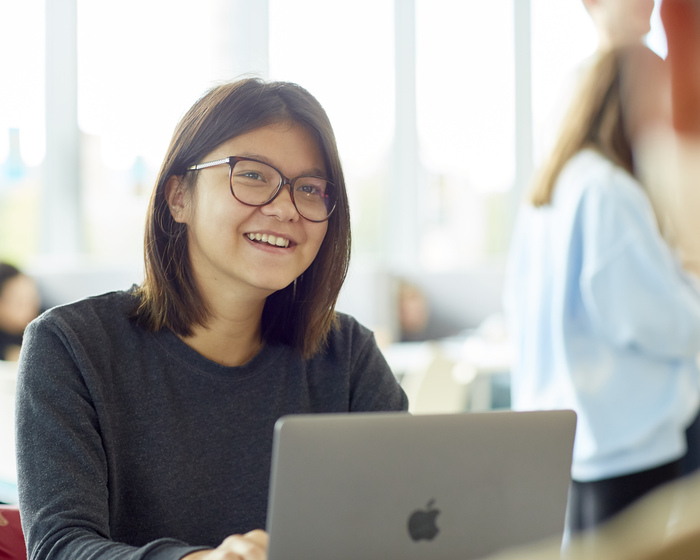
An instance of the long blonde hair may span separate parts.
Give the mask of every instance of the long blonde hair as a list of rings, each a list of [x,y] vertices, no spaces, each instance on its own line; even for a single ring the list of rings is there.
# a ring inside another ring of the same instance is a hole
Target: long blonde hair
[[[567,162],[578,152],[586,148],[593,148],[611,161],[627,170],[630,174],[635,175],[631,144],[625,129],[623,114],[624,90],[622,76],[622,69],[629,52],[637,47],[621,47],[600,54],[584,79],[565,117],[560,133],[549,157],[535,177],[528,198],[529,202],[536,207],[550,205],[558,177]]]

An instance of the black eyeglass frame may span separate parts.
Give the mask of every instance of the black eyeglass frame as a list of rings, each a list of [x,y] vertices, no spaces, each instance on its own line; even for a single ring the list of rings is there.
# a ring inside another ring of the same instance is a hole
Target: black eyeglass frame
[[[328,220],[335,209],[337,204],[337,197],[334,198],[332,207],[327,211],[327,215],[324,219],[318,220],[311,219],[304,215],[297,207],[293,191],[295,182],[299,179],[307,177],[311,177],[324,180],[331,188],[336,189],[334,183],[325,177],[316,175],[308,174],[301,175],[291,179],[287,177],[275,167],[266,162],[260,161],[256,159],[240,156],[229,156],[229,157],[190,166],[186,171],[194,171],[225,164],[229,164],[229,186],[232,196],[244,205],[255,207],[261,207],[271,203],[275,200],[282,190],[285,185],[290,185],[290,197],[295,208],[301,217],[311,222],[320,223]],[[280,182],[273,194],[268,200],[260,204],[254,204],[243,201],[234,193],[232,177],[234,166],[241,161],[249,161],[265,165],[271,168],[279,174],[280,178]]]

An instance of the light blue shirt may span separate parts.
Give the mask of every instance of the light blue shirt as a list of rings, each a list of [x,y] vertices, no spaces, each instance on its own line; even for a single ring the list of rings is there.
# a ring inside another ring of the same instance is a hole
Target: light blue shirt
[[[524,206],[518,218],[507,267],[504,300],[508,331],[513,343],[512,394],[513,408],[521,410],[571,408],[579,414],[571,477],[582,482],[608,478],[648,469],[681,457],[686,451],[684,430],[697,413],[700,400],[700,376],[696,359],[700,351],[700,293],[692,277],[685,273],[659,232],[649,199],[634,178],[593,150],[584,150],[571,159],[560,174],[551,205],[540,208]]]

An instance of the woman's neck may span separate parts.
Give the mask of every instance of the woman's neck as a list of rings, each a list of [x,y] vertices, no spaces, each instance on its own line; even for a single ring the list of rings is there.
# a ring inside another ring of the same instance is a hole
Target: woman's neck
[[[248,362],[258,353],[262,346],[261,333],[261,319],[265,300],[257,301],[232,302],[230,301],[209,303],[210,316],[205,326],[197,325],[190,336],[180,338],[189,346],[205,357],[224,366],[239,366]]]

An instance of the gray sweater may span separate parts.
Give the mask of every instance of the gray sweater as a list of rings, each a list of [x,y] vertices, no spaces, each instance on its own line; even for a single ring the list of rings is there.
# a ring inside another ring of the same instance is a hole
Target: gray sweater
[[[228,535],[265,527],[273,426],[280,416],[293,413],[406,410],[408,402],[376,345],[372,333],[348,316],[340,315],[340,327],[331,333],[327,350],[306,361],[287,346],[266,345],[246,366],[224,367],[199,355],[168,330],[152,333],[136,325],[128,316],[135,302],[131,292],[115,292],[52,309],[33,322],[26,331],[19,368],[17,395],[17,452],[20,506],[30,559],[178,559],[200,547],[216,546]]]

